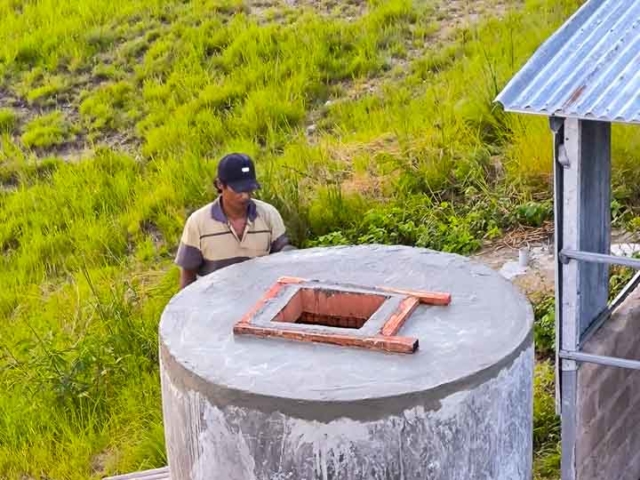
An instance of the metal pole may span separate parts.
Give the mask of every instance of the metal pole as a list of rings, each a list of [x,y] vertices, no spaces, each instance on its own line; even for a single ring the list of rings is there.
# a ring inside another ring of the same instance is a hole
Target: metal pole
[[[560,170],[562,197],[563,210],[561,220],[562,244],[558,253],[561,287],[556,305],[561,311],[559,330],[561,352],[578,352],[582,336],[608,306],[608,264],[611,259],[605,254],[610,253],[610,195],[610,124],[599,122],[565,118],[563,128],[562,146],[556,143],[555,165]],[[582,419],[577,409],[578,389],[579,385],[578,364],[573,357],[561,356],[559,360],[561,380],[562,460],[561,464],[562,480],[576,480],[579,466],[585,462],[584,452],[576,451],[578,426]],[[608,262],[590,262],[594,259],[607,259]],[[571,256],[587,261],[569,261]]]
[[[563,165],[565,158],[560,159],[561,153],[566,157],[564,149],[564,118],[550,117],[550,127],[553,132],[554,184],[554,250],[555,272],[555,296],[556,302],[555,311],[555,406],[557,415],[561,415],[561,378],[559,353],[561,349],[561,337],[562,311],[561,304],[563,279],[562,274],[564,265],[560,260],[559,254],[563,247],[562,233],[563,229]]]
[[[629,267],[640,270],[640,260],[626,257],[611,255],[590,252],[567,249],[563,249],[560,253],[560,260],[565,264],[572,260],[611,265],[616,265]]]
[[[579,171],[580,159],[579,148],[580,129],[575,120],[570,119],[563,122],[560,139],[556,134],[555,169],[556,186],[562,215],[558,220],[556,261],[559,275],[559,282],[556,300],[556,310],[558,310],[557,339],[558,371],[560,390],[561,436],[562,457],[561,462],[561,480],[576,480],[575,444],[576,440],[577,368],[576,361],[561,359],[558,354],[562,350],[574,351],[578,348],[579,301],[577,297],[578,265],[568,264],[562,261],[561,253],[566,246],[579,247],[578,209],[580,185]],[[572,155],[567,155],[570,147]]]
[[[575,351],[561,351],[560,356],[561,358],[578,362],[591,363],[602,365],[638,370],[640,370],[640,361],[593,354]]]

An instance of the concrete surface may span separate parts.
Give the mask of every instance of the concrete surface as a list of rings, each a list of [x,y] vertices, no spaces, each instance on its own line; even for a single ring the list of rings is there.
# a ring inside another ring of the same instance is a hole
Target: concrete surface
[[[459,256],[403,247],[362,246],[292,251],[249,261],[206,276],[174,297],[164,311],[160,327],[163,403],[169,462],[172,480],[224,478],[229,480],[394,479],[462,479],[514,480],[531,478],[532,381],[533,361],[532,334],[533,313],[527,301],[508,281],[490,269]],[[398,334],[420,338],[420,348],[412,355],[392,354],[335,346],[298,343],[291,341],[232,336],[232,327],[281,275],[364,285],[452,292],[453,300],[449,307],[419,306]]]

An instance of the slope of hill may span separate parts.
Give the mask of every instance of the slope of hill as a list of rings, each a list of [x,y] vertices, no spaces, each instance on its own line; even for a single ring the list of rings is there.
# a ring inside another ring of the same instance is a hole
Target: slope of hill
[[[156,327],[161,310],[176,289],[176,273],[170,262],[187,213],[211,198],[215,159],[228,150],[244,150],[255,157],[264,188],[259,195],[280,207],[295,242],[302,246],[350,243],[404,243],[467,254],[518,225],[541,226],[551,215],[549,133],[544,119],[505,115],[491,100],[541,42],[579,6],[580,0],[475,1],[399,0],[305,0],[245,2],[234,0],[79,0],[1,1],[0,6],[0,246],[3,253],[0,283],[0,478],[84,479],[108,473],[160,466],[165,462],[157,365]],[[637,224],[632,210],[639,193],[638,140],[627,128],[616,128],[616,221]],[[540,370],[538,411],[546,413],[537,445],[551,455],[551,467],[539,461],[541,472],[555,468],[557,428],[548,395],[552,370]]]

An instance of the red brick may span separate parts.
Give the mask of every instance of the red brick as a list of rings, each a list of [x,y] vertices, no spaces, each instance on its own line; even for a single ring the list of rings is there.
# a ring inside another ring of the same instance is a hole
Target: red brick
[[[250,323],[253,317],[269,300],[277,296],[283,286],[277,283],[271,287],[263,296],[253,307],[239,322],[241,324],[246,324]]]
[[[432,292],[409,290],[387,287],[378,287],[379,289],[394,293],[406,295],[418,298],[421,303],[431,305],[446,306],[451,303],[451,294],[442,292]]]
[[[418,348],[418,340],[414,338],[396,336],[392,337],[377,336],[373,337],[363,337],[317,332],[305,332],[297,330],[279,329],[264,327],[260,327],[248,324],[236,324],[234,327],[234,333],[239,334],[248,334],[260,337],[271,337],[308,342],[323,343],[344,346],[349,346],[395,353],[412,353]]]
[[[418,306],[420,302],[416,297],[409,297],[402,301],[397,311],[390,317],[381,330],[381,334],[385,336],[391,336],[396,335],[403,325],[406,320]]]

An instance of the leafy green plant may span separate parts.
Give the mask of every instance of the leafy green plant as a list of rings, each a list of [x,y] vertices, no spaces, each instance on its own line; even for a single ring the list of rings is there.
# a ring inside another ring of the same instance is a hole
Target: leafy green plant
[[[551,201],[541,202],[536,202],[530,201],[518,206],[516,210],[516,216],[519,222],[525,225],[536,227],[538,227],[542,225],[544,221],[550,219],[553,213]]]
[[[324,235],[319,236],[316,240],[310,240],[307,244],[308,247],[313,247],[324,246],[322,247],[332,246],[349,245],[350,243],[349,241],[342,232],[331,232],[331,233]]]
[[[496,222],[495,209],[504,207],[498,203],[490,203],[482,202],[470,205],[456,205],[450,202],[434,203],[426,197],[401,200],[397,205],[377,206],[365,212],[360,220],[344,230],[338,231],[329,236],[325,235],[312,242],[313,245],[324,244],[335,244],[336,239],[354,244],[401,244],[463,254],[468,254],[477,250],[481,245],[483,238],[492,236],[501,227]]]
[[[535,315],[534,332],[534,338],[537,355],[543,358],[552,358],[555,351],[555,298],[551,295],[535,303],[534,310]]]
[[[609,301],[612,301],[622,290],[626,286],[633,276],[635,272],[632,268],[617,266],[611,266],[609,273]],[[636,253],[632,255],[635,258],[640,258],[640,254]]]

